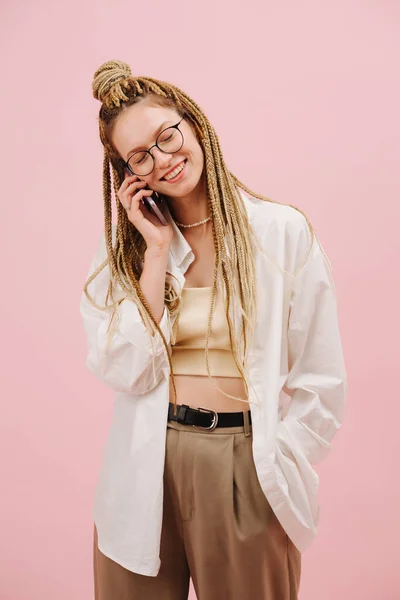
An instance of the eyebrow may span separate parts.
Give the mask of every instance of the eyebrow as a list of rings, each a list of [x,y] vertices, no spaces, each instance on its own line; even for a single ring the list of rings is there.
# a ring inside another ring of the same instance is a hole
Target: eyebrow
[[[161,132],[167,123],[169,123],[173,122],[172,120],[168,120],[164,122],[163,122],[154,133],[154,137],[156,138],[160,132]],[[128,151],[127,156],[127,160],[129,156],[129,155],[137,150],[145,149],[145,147],[143,146],[138,146]]]

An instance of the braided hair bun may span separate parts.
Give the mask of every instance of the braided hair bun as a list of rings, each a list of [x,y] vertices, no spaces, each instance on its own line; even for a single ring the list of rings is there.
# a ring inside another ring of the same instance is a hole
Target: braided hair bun
[[[134,84],[134,78],[130,66],[124,62],[116,60],[112,60],[104,63],[98,68],[94,74],[92,85],[93,96],[108,107],[115,106],[120,106],[122,102],[128,100],[128,97],[123,90],[130,90]]]

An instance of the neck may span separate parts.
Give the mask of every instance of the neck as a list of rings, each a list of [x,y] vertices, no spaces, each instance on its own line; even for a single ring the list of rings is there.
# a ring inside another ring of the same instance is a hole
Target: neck
[[[168,198],[168,206],[171,214],[174,220],[180,223],[186,224],[190,224],[204,220],[209,216],[208,211],[208,201],[204,176],[202,176],[197,186],[187,195],[179,197],[172,197]],[[202,230],[210,224],[209,222],[192,229],[200,229]]]

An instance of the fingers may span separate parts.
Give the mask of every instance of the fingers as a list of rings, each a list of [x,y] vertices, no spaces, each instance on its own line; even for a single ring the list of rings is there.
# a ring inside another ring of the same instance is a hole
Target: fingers
[[[120,201],[122,205],[126,210],[130,210],[132,204],[133,198],[137,195],[134,193],[140,190],[145,191],[146,183],[145,181],[139,180],[137,176],[126,176],[119,189],[117,194]],[[151,193],[153,191],[147,190]],[[139,200],[139,197],[136,199]]]
[[[142,186],[147,184],[145,183],[147,182],[137,179],[137,176],[127,177],[122,184],[120,189],[123,192],[130,188],[133,185],[137,187],[138,187]]]
[[[140,190],[129,200],[127,205],[122,204],[126,210],[129,211],[131,210],[133,201],[135,200],[135,204],[138,208],[139,204],[139,200],[143,198],[145,196],[150,196],[154,193],[153,190],[148,190],[144,189],[146,190]]]
[[[138,179],[139,178],[135,175],[136,176],[126,176],[119,189],[118,192],[120,196],[124,195],[128,190],[129,189],[135,189],[140,187],[141,186],[146,185],[146,182]],[[130,186],[134,186],[133,188]]]

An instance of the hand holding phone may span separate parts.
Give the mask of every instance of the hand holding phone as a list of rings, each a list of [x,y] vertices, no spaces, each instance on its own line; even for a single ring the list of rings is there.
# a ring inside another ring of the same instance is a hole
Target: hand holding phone
[[[149,212],[153,213],[162,225],[167,225],[168,223],[157,204],[153,194],[147,196],[143,196],[141,199],[142,204],[147,208]],[[128,177],[132,177],[130,173],[127,169],[125,171]],[[150,189],[147,184],[142,189],[146,190]]]
[[[125,178],[118,191],[118,197],[127,212],[128,218],[144,237],[148,247],[153,246],[162,247],[166,244],[169,246],[173,236],[173,231],[172,227],[165,218],[163,214],[155,192],[152,191],[145,182],[139,179],[136,175],[132,175],[125,169]]]

